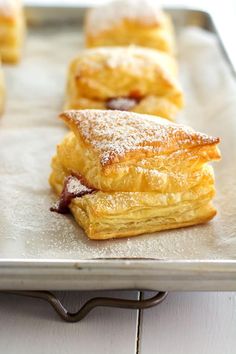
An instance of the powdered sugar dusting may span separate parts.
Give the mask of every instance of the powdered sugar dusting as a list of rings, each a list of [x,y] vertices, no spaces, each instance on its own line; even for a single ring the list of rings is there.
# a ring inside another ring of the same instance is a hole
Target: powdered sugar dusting
[[[103,55],[107,66],[112,69],[123,66],[128,67],[137,66],[138,64],[142,59],[143,58],[138,58],[137,55],[141,56],[145,59],[147,60],[147,55],[152,51],[154,54],[154,50],[147,51],[146,53],[145,49],[131,45],[131,46],[126,47],[122,48],[120,47],[102,48],[98,49]],[[95,50],[97,49],[92,49]]]
[[[160,25],[162,21],[163,14],[158,3],[159,2],[147,0],[117,0],[96,8],[92,9],[89,13],[87,19],[87,31],[90,33],[94,33],[96,34],[101,31],[108,29],[112,26],[119,24],[123,19],[129,19],[137,21],[145,25]]]
[[[90,194],[95,191],[95,190],[88,187],[85,182],[80,175],[68,175],[64,180],[63,188],[61,193],[60,196],[59,202],[54,206],[50,208],[50,211],[65,214],[69,212],[69,206],[71,202],[74,198],[79,198],[87,194]]]
[[[195,146],[215,144],[219,142],[218,138],[211,137],[201,133],[197,133],[192,129],[186,126],[174,124],[164,119],[148,115],[144,115],[131,112],[117,111],[87,110],[75,111],[71,110],[62,114],[62,118],[66,121],[68,121],[76,126],[86,143],[90,144],[100,154],[100,163],[104,166],[113,162],[117,162],[124,157],[128,153],[134,151],[144,152],[150,156],[153,156],[157,154],[191,148]]]
[[[174,64],[174,60],[168,55],[166,53],[160,52],[150,48],[144,48],[139,46],[133,45],[125,47],[120,46],[114,47],[99,47],[87,49],[81,51],[79,56],[77,56],[79,60],[75,59],[77,62],[77,75],[82,70],[84,65],[95,70],[101,70],[105,66],[109,68],[114,69],[120,67],[124,67],[124,68],[137,71],[137,70],[141,70],[149,64],[154,65],[161,66],[164,70],[168,70],[168,62],[172,67]],[[141,73],[143,78],[143,70]]]
[[[67,189],[68,193],[76,195],[77,194],[91,193],[93,190],[90,188],[82,184],[81,182],[77,177],[71,176],[67,184]]]
[[[143,174],[147,174],[149,176],[158,176],[163,175],[163,173],[156,169],[157,170],[152,169],[148,169],[138,166],[134,169],[136,169],[137,173]]]
[[[236,209],[236,181],[235,150],[236,120],[235,89],[235,81],[223,60],[221,51],[217,49],[217,40],[205,31],[198,38],[199,30],[195,29],[188,35],[188,44],[183,45],[179,44],[183,74],[182,78],[187,97],[186,118],[188,124],[221,136],[223,158],[220,163],[215,165],[217,188],[216,203],[218,214],[214,221],[201,226],[157,233],[132,238],[103,241],[90,241],[72,217],[49,212],[49,208],[55,199],[54,193],[49,191],[48,176],[50,172],[50,160],[55,151],[55,146],[63,137],[66,131],[55,118],[63,96],[65,77],[65,65],[76,53],[81,36],[79,32],[70,28],[52,30],[45,27],[35,34],[32,28],[28,36],[25,57],[20,66],[5,66],[5,73],[10,86],[8,108],[1,122],[0,137],[0,162],[1,196],[0,257],[9,259],[48,259],[65,261],[74,260],[79,264],[81,259],[112,258],[143,258],[191,260],[236,259],[236,225],[235,221]],[[45,91],[45,87],[50,87],[50,95]],[[213,56],[212,65],[206,65]],[[119,267],[119,261],[114,261],[116,265]],[[30,73],[26,78],[25,72]],[[37,81],[31,78],[38,77]],[[191,263],[186,261],[186,266]],[[181,118],[183,122],[183,112]]]

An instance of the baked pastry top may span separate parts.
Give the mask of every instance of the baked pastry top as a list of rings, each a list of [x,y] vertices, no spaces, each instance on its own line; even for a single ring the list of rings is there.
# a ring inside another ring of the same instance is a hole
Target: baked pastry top
[[[145,0],[120,0],[116,1],[113,1],[106,4],[89,10],[87,14],[85,23],[86,43],[87,47],[110,46],[121,46],[133,44],[156,49],[169,53],[173,53],[175,49],[175,45],[173,25],[170,17],[164,12],[163,12],[155,1]]]
[[[69,68],[65,109],[112,109],[125,110],[143,113],[158,115],[168,119],[174,119],[177,113],[183,107],[183,94],[177,79],[177,65],[174,58],[164,53],[155,50],[133,46],[131,47],[113,47],[89,49],[81,52],[71,63]]]
[[[187,127],[171,123],[161,118],[121,111],[83,110],[65,112],[60,116],[66,123],[70,127],[71,131],[57,147],[57,153],[52,162],[52,173],[50,177],[50,183],[57,193],[63,195],[62,201],[63,211],[69,206],[78,222],[85,230],[90,238],[101,239],[136,235],[142,233],[191,225],[207,221],[215,215],[215,210],[211,203],[215,192],[213,168],[207,162],[220,159],[220,154],[217,146],[219,139],[199,133]],[[81,184],[84,190],[81,195]],[[67,200],[68,206],[65,202],[65,195]]]
[[[22,4],[20,0],[0,0],[0,55],[2,58],[3,62],[7,62],[14,63],[19,61],[21,54],[21,49],[24,36],[25,28],[25,23],[23,11]]]

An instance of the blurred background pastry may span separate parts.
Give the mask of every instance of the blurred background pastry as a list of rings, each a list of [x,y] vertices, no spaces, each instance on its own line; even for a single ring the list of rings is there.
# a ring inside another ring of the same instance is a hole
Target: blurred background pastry
[[[159,2],[144,0],[119,0],[117,1],[113,1],[88,11],[85,24],[86,42],[87,47],[108,46],[120,46],[134,44],[157,49],[169,53],[174,53],[175,49],[175,43],[173,25],[171,19],[159,6]]]
[[[20,0],[1,0],[0,3],[0,55],[3,62],[10,63],[14,63],[18,62],[21,56],[22,46],[25,30],[25,21],[23,11],[22,4]]]
[[[176,76],[177,72],[177,64],[175,59],[171,56],[165,53],[151,49],[142,47],[131,46],[129,47],[109,47],[88,49],[83,51],[71,62],[68,73],[68,78],[65,109],[111,109],[124,110],[161,116],[168,119],[174,120],[177,113],[183,106],[183,94]]]

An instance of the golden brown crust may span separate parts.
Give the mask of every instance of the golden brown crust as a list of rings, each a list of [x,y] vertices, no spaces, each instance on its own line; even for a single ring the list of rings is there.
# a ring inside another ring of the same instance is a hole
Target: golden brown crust
[[[182,164],[176,159],[172,161],[173,157],[171,155],[168,157],[160,155],[159,158],[135,160],[125,164],[118,164],[108,171],[101,169],[99,164],[93,154],[86,151],[77,144],[75,136],[71,133],[73,135],[68,135],[57,148],[57,160],[66,175],[80,171],[86,178],[89,181],[90,187],[109,192],[115,191],[132,192],[140,191],[144,192],[149,191],[156,191],[160,193],[174,192],[178,192],[192,188],[197,185],[201,184],[210,184],[214,183],[214,176],[211,166],[202,166],[206,161],[206,159],[191,155]]]
[[[189,226],[209,221],[217,212],[210,202],[215,194],[213,169],[206,162],[219,159],[220,155],[217,145],[220,139],[196,132],[190,128],[168,122],[164,119],[127,112],[115,111],[86,110],[64,112],[60,116],[72,130],[57,147],[57,153],[52,160],[52,171],[49,182],[59,196],[62,191],[64,182],[70,175],[75,176],[78,172],[94,192],[72,200],[69,206],[78,224],[82,226],[89,238],[99,240],[139,235],[144,233]]]
[[[132,0],[130,1],[114,1],[94,9],[88,11],[85,23],[86,43],[87,47],[114,46],[123,46],[133,44],[156,49],[173,54],[175,50],[175,42],[173,25],[170,17],[160,9],[154,1],[152,2],[145,0]]]
[[[82,51],[71,63],[69,68],[67,90],[66,109],[79,109],[90,108],[107,109],[107,100],[120,97],[129,98],[135,96],[139,98],[138,102],[129,110],[143,113],[156,114],[168,119],[174,119],[177,113],[183,107],[183,94],[176,78],[177,70],[177,65],[175,59],[164,53],[159,52],[155,50],[138,47],[112,47],[108,48],[99,48]]]
[[[21,49],[23,41],[25,29],[25,23],[23,11],[22,4],[20,0],[6,0],[0,3],[0,55],[2,58],[3,62],[15,63],[19,61],[21,54]]]
[[[79,198],[74,199],[71,204],[70,208],[77,222],[86,232],[90,239],[103,240],[107,239],[141,235],[142,234],[190,226],[207,222],[213,218],[216,214],[216,209],[212,206],[211,201],[215,193],[214,184],[201,185],[184,192],[175,193],[131,192],[122,193],[122,192],[111,193],[99,192]],[[62,189],[65,176],[60,164],[55,160],[52,165],[53,171],[50,177],[50,184],[59,196]]]
[[[192,129],[188,127],[171,123],[161,118],[128,112],[117,111],[87,110],[79,111],[66,111],[59,116],[74,132],[81,143],[92,149],[95,155],[99,156],[101,166],[104,167],[121,162],[127,161],[136,157],[140,160],[146,157],[150,158],[159,155],[167,155],[177,151],[182,151],[182,158],[185,158],[188,153],[196,148],[205,147],[207,152],[208,147],[215,147],[219,142],[219,138],[211,137],[205,134],[196,132]],[[208,149],[211,153],[210,159],[219,159],[220,155],[217,149]]]

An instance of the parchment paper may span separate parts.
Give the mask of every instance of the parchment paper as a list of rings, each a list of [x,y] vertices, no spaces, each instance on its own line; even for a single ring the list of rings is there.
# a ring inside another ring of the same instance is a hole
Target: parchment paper
[[[82,38],[77,28],[35,30],[29,33],[24,58],[19,66],[5,67],[8,96],[8,102],[5,114],[0,121],[0,258],[73,259],[87,259],[103,257],[149,257],[161,259],[236,259],[236,253],[236,138],[236,84],[232,77],[213,36],[197,29],[186,29],[181,33],[178,41],[181,79],[186,97],[186,106],[178,121],[191,125],[198,130],[222,137],[221,149],[223,157],[221,163],[215,163],[217,186],[217,195],[215,202],[218,209],[218,216],[210,223],[200,226],[126,239],[95,242],[88,239],[71,217],[50,213],[49,208],[56,199],[48,184],[48,177],[50,170],[50,161],[56,146],[67,130],[56,117],[62,108],[67,67],[70,60],[82,45]]]

